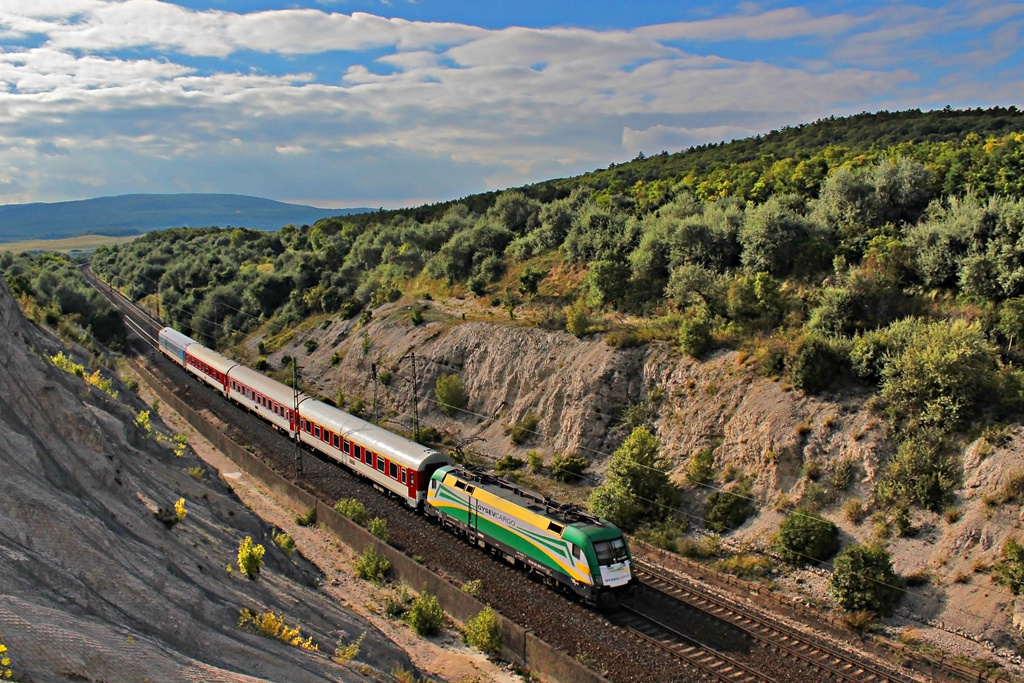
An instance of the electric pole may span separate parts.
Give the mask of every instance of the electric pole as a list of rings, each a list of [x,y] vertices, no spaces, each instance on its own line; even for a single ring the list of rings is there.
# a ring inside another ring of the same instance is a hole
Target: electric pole
[[[400,359],[400,361],[408,358],[412,360],[413,380],[413,398],[414,422],[415,435],[414,439],[418,444],[420,439],[420,434],[418,412],[418,384],[415,352],[411,352]]]
[[[301,438],[299,433],[301,429],[301,422],[299,412],[299,400],[298,367],[297,362],[293,357],[292,362],[292,385],[295,434],[294,441],[295,450],[294,461],[296,477],[303,476],[303,468],[301,442]]]

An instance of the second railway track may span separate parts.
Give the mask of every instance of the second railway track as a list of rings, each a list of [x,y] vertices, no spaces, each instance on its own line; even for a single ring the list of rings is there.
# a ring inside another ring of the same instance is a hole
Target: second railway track
[[[524,599],[542,588],[519,573],[481,556],[490,566],[485,572],[473,558],[481,553],[466,553],[459,540],[434,532],[415,531],[410,534],[396,533],[398,546],[455,581],[498,573],[504,578],[492,578],[486,600],[502,606],[502,611],[553,644],[574,655],[591,657],[615,681],[697,680],[774,683],[831,680],[847,683],[918,683],[924,679],[872,663],[867,657],[853,656],[794,629],[788,629],[717,595],[685,585],[655,566],[638,559],[637,567],[649,590],[660,592],[659,605],[683,604],[729,626],[743,636],[732,635],[714,648],[647,613],[626,610],[609,620],[555,594],[542,600]],[[349,477],[325,462],[316,461],[303,478],[292,477],[293,453],[291,443],[274,435],[268,427],[263,431],[280,445],[272,448],[261,438],[260,450],[269,464],[327,502],[354,493]],[[84,269],[87,279],[124,311],[127,326],[151,346],[162,322]],[[201,398],[227,424],[251,423],[262,425],[256,418],[193,386],[192,398]],[[364,498],[366,486],[358,496],[374,508],[389,507],[386,517],[390,523],[399,507],[387,501]],[[397,528],[409,523],[431,525],[401,509]],[[440,536],[445,550],[439,555],[426,553],[427,546]],[[183,373],[168,380],[173,385],[189,378]],[[783,653],[790,663],[779,668],[779,655]],[[573,634],[570,624],[577,624],[581,633]],[[261,430],[245,428],[246,437]],[[636,643],[623,642],[627,632]],[[163,368],[169,379],[175,368]]]

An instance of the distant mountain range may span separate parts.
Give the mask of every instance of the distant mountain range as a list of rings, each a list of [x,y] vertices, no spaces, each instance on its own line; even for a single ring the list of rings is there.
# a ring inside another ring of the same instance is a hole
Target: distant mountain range
[[[0,243],[33,239],[58,239],[89,234],[116,236],[137,234],[173,227],[242,227],[263,230],[275,230],[285,225],[312,224],[321,218],[372,211],[366,208],[324,209],[241,195],[217,194],[133,194],[67,202],[0,205]]]

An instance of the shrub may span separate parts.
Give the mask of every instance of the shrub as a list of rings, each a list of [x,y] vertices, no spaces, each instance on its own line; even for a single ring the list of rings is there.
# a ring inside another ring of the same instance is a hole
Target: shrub
[[[721,542],[717,537],[711,536],[702,536],[697,538],[691,537],[681,538],[676,544],[678,554],[684,557],[695,559],[707,559],[720,556],[722,552],[722,547]]]
[[[179,521],[183,521],[187,514],[186,506],[186,502],[184,498],[179,498],[174,505],[174,510],[177,517]]]
[[[501,621],[499,615],[489,605],[476,616],[467,621],[464,633],[466,643],[486,654],[496,654],[500,649],[503,643],[503,637],[501,631]]]
[[[509,436],[511,441],[516,445],[520,445],[532,437],[539,422],[539,417],[531,411],[527,413],[521,420],[514,425],[506,429],[506,432]]]
[[[797,388],[810,394],[815,394],[829,387],[839,378],[847,373],[847,356],[829,340],[816,336],[810,336],[801,341],[788,363],[790,379]]]
[[[679,546],[678,542],[680,538],[688,529],[688,520],[678,517],[669,519],[657,524],[641,528],[636,533],[637,538],[659,548],[673,552],[677,552]]]
[[[500,473],[514,472],[522,469],[525,465],[525,461],[512,455],[506,455],[496,461],[495,470]]]
[[[901,594],[898,577],[893,570],[890,554],[882,548],[857,545],[850,545],[835,558],[833,574],[830,580],[828,590],[839,606],[847,612],[868,611],[877,615],[886,616],[890,615]]]
[[[716,491],[709,496],[706,502],[704,517],[705,526],[710,530],[720,533],[731,531],[741,526],[754,511],[754,506],[748,498],[749,492],[749,485],[741,485],[729,491]]]
[[[680,347],[686,354],[694,358],[698,358],[705,354],[712,346],[712,333],[711,316],[705,307],[699,307],[680,323],[677,339]]]
[[[781,524],[774,543],[775,549],[784,560],[792,564],[800,566],[814,562],[821,562],[831,557],[839,550],[839,529],[833,522],[816,515],[798,512],[788,516]]]
[[[389,532],[387,522],[384,518],[376,517],[371,519],[367,525],[368,531],[374,536],[386,543],[389,541]]]
[[[550,468],[551,474],[556,480],[566,483],[575,483],[581,478],[584,472],[589,466],[589,462],[582,457],[566,454],[556,453],[553,458]]]
[[[276,615],[272,610],[264,613],[254,613],[244,607],[240,612],[238,627],[265,637],[277,639],[296,647],[310,651],[318,651],[318,646],[313,643],[312,636],[302,640],[300,626],[289,627],[285,624],[284,615]]]
[[[369,546],[355,562],[354,567],[358,576],[363,579],[367,580],[376,585],[380,585],[384,580],[391,567],[390,561],[379,553],[374,546]]]
[[[341,499],[335,504],[334,509],[338,513],[348,518],[360,526],[364,526],[369,518],[369,513],[365,505],[356,499],[352,498]]]
[[[197,481],[201,481],[205,475],[206,471],[203,467],[197,465],[197,466],[190,467],[186,470],[189,475]]]
[[[842,460],[838,463],[829,479],[829,483],[838,491],[846,490],[852,482],[854,475],[856,464],[854,460],[848,458]]]
[[[481,579],[476,579],[463,583],[461,590],[473,597],[478,598],[482,589],[483,584]]]
[[[262,356],[260,356],[255,363],[253,367],[257,370],[262,372],[268,370],[269,364],[266,358]]]
[[[10,680],[13,676],[13,672],[7,646],[2,642],[2,638],[0,638],[0,679]]]
[[[304,344],[305,349],[307,354],[311,354],[317,350],[318,346],[318,342],[313,339],[307,339]]]
[[[289,555],[295,551],[296,549],[295,541],[291,535],[283,531],[273,534],[273,541],[282,551]]]
[[[567,332],[578,338],[584,336],[589,332],[590,322],[586,310],[582,301],[577,301],[573,306],[565,308],[563,312],[565,316],[565,328]]]
[[[407,621],[412,629],[417,635],[428,636],[438,634],[444,623],[444,613],[436,597],[424,591],[414,600],[407,616]]]
[[[435,385],[435,393],[440,408],[447,416],[453,416],[467,405],[468,399],[462,383],[457,374],[443,375],[438,378]]]
[[[300,515],[295,518],[296,523],[300,526],[307,527],[315,525],[317,520],[316,508],[315,506],[307,510],[304,514]]]
[[[876,495],[881,502],[891,504],[901,501],[934,511],[940,511],[947,505],[959,482],[961,473],[958,464],[952,456],[942,452],[942,444],[938,433],[929,431],[920,431],[903,441],[898,448],[897,455],[888,463],[876,488]]]
[[[691,483],[697,486],[705,486],[711,483],[714,478],[714,458],[712,449],[706,448],[695,453],[690,457],[686,471],[687,480]]]
[[[544,459],[542,455],[535,450],[531,450],[527,452],[527,466],[530,473],[534,474],[538,474],[542,471],[544,464]]]
[[[756,555],[748,553],[739,553],[730,557],[714,562],[711,567],[718,571],[725,572],[747,580],[755,580],[766,577],[771,573],[773,565],[770,559],[762,555]]]
[[[868,512],[867,508],[864,504],[864,501],[858,498],[852,498],[847,501],[843,508],[844,517],[849,521],[855,525],[861,524],[866,517]]]
[[[995,567],[997,574],[996,582],[1009,588],[1015,596],[1024,592],[1024,547],[1013,538],[1006,540],[1003,549],[1003,559]]]
[[[348,412],[357,417],[364,417],[365,411],[365,402],[358,396],[352,399],[348,407]]]
[[[265,548],[260,544],[254,544],[250,536],[246,536],[239,546],[237,557],[237,564],[240,571],[244,573],[252,580],[256,578],[263,564],[263,557],[265,553]]]
[[[342,637],[338,639],[333,659],[337,664],[344,664],[355,659],[358,655],[362,644],[366,636],[366,631],[355,640],[346,646]]]
[[[396,619],[403,616],[408,611],[408,605],[412,602],[412,598],[407,587],[403,584],[391,592],[384,596],[384,614],[389,618]]]
[[[137,414],[134,423],[146,436],[150,436],[152,433],[152,429],[150,417],[150,411],[142,411]]]

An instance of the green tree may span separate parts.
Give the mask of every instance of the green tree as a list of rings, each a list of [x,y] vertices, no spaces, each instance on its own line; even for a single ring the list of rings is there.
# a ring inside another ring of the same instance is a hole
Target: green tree
[[[606,482],[593,491],[589,499],[590,508],[597,514],[608,519],[628,531],[634,530],[644,523],[655,523],[670,516],[678,503],[680,491],[667,475],[671,462],[659,454],[659,440],[645,427],[636,427],[609,460]]]
[[[1007,341],[1007,353],[1011,350],[1015,341],[1024,330],[1024,296],[1012,299],[1006,300],[1000,309],[997,329]]]
[[[688,355],[694,358],[699,358],[707,352],[713,345],[712,333],[712,322],[710,312],[703,306],[696,306],[691,309],[680,324],[677,337],[680,348]]]
[[[847,546],[836,558],[833,563],[834,569],[828,588],[829,592],[841,608],[848,612],[867,611],[883,616],[890,616],[901,595],[901,589],[899,580],[892,567],[891,557],[884,548],[856,545]]]
[[[996,566],[997,582],[1011,589],[1014,595],[1020,595],[1024,590],[1024,547],[1013,538],[1006,540],[1003,549],[1003,558]]]
[[[446,415],[453,416],[465,407],[469,401],[462,383],[458,375],[454,374],[438,376],[435,386],[435,393],[440,408]]]
[[[792,269],[801,243],[809,234],[807,221],[790,207],[785,199],[774,195],[765,203],[748,211],[742,227],[739,232],[739,241],[743,249],[741,257],[743,267],[752,272],[767,272],[778,277],[785,277]]]
[[[882,398],[887,402],[886,415],[895,427],[913,430],[926,427],[947,431],[955,429],[976,412],[982,399],[991,389],[995,378],[996,358],[979,322],[969,323],[961,320],[941,321],[928,324],[916,334],[911,334],[904,348],[886,363],[883,372]]]
[[[825,561],[834,555],[839,549],[839,529],[834,523],[820,516],[801,511],[797,511],[786,518],[782,523],[774,542],[775,549],[785,561],[800,566],[815,562]]]

